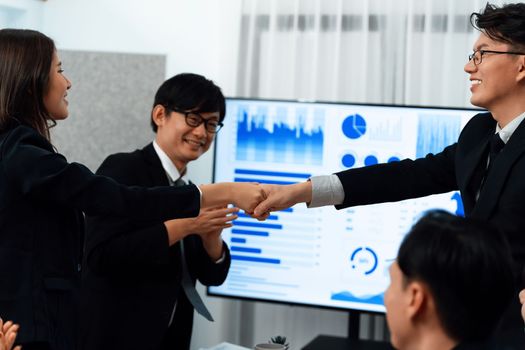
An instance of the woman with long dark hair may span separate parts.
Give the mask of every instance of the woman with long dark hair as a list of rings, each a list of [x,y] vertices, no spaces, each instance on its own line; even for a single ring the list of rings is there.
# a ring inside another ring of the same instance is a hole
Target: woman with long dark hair
[[[20,325],[17,341],[27,350],[36,349],[69,350],[77,348],[77,327],[84,218],[83,214],[109,214],[165,223],[167,241],[170,234],[169,220],[182,217],[197,216],[200,208],[232,203],[250,213],[265,194],[257,184],[225,183],[197,186],[143,188],[122,186],[108,178],[95,175],[81,164],[68,162],[50,143],[49,127],[68,117],[67,93],[72,83],[65,77],[53,41],[41,33],[30,30],[2,29],[0,33],[0,315]],[[233,214],[224,221],[236,218]]]

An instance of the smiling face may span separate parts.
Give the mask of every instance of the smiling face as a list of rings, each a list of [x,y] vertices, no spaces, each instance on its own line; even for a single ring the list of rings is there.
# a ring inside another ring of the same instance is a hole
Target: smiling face
[[[206,131],[204,123],[196,127],[191,127],[186,123],[184,114],[172,111],[167,111],[163,106],[157,105],[153,110],[153,120],[157,126],[157,131],[156,142],[173,162],[179,171],[183,170],[189,162],[197,159],[209,149],[215,135]],[[219,121],[219,112],[199,113],[205,120],[214,120]]]
[[[59,59],[58,54],[54,51],[52,62],[50,69],[48,86],[44,95],[44,105],[51,118],[54,120],[62,120],[67,118],[68,114],[68,109],[67,92],[71,87],[71,82],[67,79],[63,73],[62,65]]]
[[[522,79],[521,75],[523,70],[522,63],[524,56],[505,54],[485,53],[482,57],[482,62],[476,66],[472,60],[465,65],[464,70],[469,74],[469,78],[472,84],[470,88],[472,93],[470,101],[473,105],[487,109],[493,113],[502,110],[508,109],[510,105],[514,104],[524,98],[517,93]],[[480,50],[507,51],[516,51],[508,44],[496,41],[481,33],[473,48],[474,51]]]

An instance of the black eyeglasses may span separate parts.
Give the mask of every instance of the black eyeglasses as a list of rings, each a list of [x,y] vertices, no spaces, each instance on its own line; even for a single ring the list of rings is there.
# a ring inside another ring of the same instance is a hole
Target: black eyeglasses
[[[473,61],[476,66],[482,63],[482,58],[484,54],[488,53],[499,54],[520,55],[525,55],[525,53],[520,52],[504,51],[483,50],[477,50],[468,56],[469,61],[473,60]]]
[[[197,127],[204,123],[207,132],[212,133],[217,133],[221,129],[223,125],[220,121],[213,119],[207,119],[203,118],[201,114],[196,112],[189,112],[176,108],[168,107],[164,107],[167,109],[179,113],[183,114],[185,117],[185,121],[187,125],[193,127]]]

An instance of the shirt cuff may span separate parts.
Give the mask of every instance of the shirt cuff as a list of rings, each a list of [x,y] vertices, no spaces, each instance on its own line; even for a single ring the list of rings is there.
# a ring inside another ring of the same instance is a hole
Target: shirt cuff
[[[217,264],[220,264],[224,262],[226,257],[226,253],[224,247],[223,250],[222,254],[220,258],[213,263]]]
[[[345,196],[344,189],[340,180],[337,175],[324,175],[322,176],[315,176],[310,178],[312,185],[312,198],[311,202],[306,206],[309,208],[314,208],[323,206],[334,205],[338,205],[343,203]]]
[[[197,187],[197,188],[199,192],[200,199],[199,204],[200,202],[200,206],[202,206],[202,191],[199,186],[194,185]]]

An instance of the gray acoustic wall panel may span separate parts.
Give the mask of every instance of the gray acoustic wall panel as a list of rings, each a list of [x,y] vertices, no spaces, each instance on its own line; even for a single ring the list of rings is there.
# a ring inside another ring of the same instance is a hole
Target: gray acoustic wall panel
[[[72,87],[68,93],[69,109],[69,117],[51,130],[52,141],[60,153],[64,154],[70,162],[80,162],[95,171],[107,155],[117,152],[130,151],[142,147],[153,139],[154,135],[149,126],[149,118],[155,92],[165,78],[165,56],[117,53],[85,52],[59,50],[59,55],[65,70],[64,74],[72,81]]]

